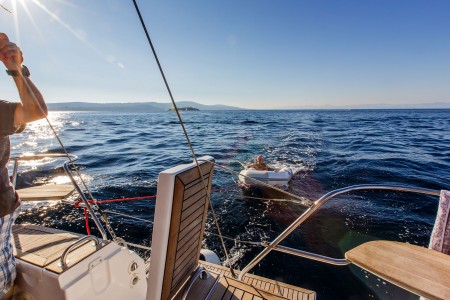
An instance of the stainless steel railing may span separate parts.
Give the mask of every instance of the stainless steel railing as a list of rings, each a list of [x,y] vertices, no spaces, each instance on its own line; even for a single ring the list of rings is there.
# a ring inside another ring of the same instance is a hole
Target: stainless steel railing
[[[19,162],[24,161],[29,161],[38,160],[46,158],[68,158],[68,161],[64,162],[63,167],[66,173],[69,177],[74,187],[77,191],[80,197],[85,204],[93,220],[102,236],[102,238],[106,240],[108,239],[106,231],[102,225],[85,195],[73,176],[68,166],[69,164],[77,159],[77,156],[73,155],[69,155],[62,153],[50,153],[46,154],[40,154],[29,156],[14,157],[10,158],[10,162],[13,162],[14,166],[13,168],[12,181],[13,186],[15,187],[18,172]]]
[[[409,187],[408,186],[394,185],[390,186],[386,185],[372,185],[366,184],[364,185],[357,185],[339,189],[329,192],[318,199],[301,215],[287,228],[261,251],[240,273],[238,279],[240,280],[271,251],[275,250],[303,257],[320,261],[337,265],[345,265],[349,263],[344,259],[335,259],[308,252],[277,245],[282,241],[291,233],[296,229],[309,217],[320,208],[323,204],[337,196],[342,194],[359,190],[383,190],[407,192],[411,192],[436,196],[440,196],[440,191],[435,190]]]
[[[69,177],[72,183],[89,212],[93,220],[101,234],[103,239],[107,240],[108,238],[106,231],[95,213],[91,205],[85,195],[83,191],[78,184],[72,174],[69,168],[70,161],[66,161],[63,165],[63,167],[66,173]]]
[[[65,270],[68,268],[68,263],[67,258],[70,252],[77,248],[82,246],[83,244],[87,242],[92,241],[94,242],[97,249],[97,251],[101,244],[101,243],[99,239],[97,237],[88,235],[89,236],[86,236],[82,237],[66,248],[60,258],[61,264],[62,269]]]
[[[69,157],[65,154],[61,153],[49,153],[47,154],[39,154],[27,156],[14,157],[10,158],[10,162],[13,162],[14,166],[13,167],[12,179],[11,182],[15,188],[18,171],[19,163],[19,162],[24,161],[29,161],[38,160],[46,158],[60,158]],[[75,160],[77,159],[77,156],[73,155],[69,155],[70,159]]]

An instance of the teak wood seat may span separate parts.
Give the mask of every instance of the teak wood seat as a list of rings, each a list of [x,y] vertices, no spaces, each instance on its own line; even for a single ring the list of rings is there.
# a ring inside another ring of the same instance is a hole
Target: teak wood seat
[[[18,193],[22,201],[41,201],[58,200],[62,200],[68,197],[74,192],[75,188],[70,184],[51,184],[49,185],[44,185],[31,187],[17,190],[17,194]]]
[[[345,253],[345,257],[354,264],[402,288],[429,299],[450,299],[450,256],[434,250],[414,245],[390,241],[373,241],[361,245]]]
[[[148,299],[171,299],[177,294],[196,270],[198,265],[202,243],[214,168],[212,157],[206,156],[198,159],[201,173],[198,169],[196,163],[178,166],[159,173],[155,218],[152,239],[152,256],[150,264],[150,274],[148,282]]]

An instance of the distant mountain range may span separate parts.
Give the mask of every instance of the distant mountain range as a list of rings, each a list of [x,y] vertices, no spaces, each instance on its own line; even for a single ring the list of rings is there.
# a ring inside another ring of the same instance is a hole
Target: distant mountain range
[[[133,112],[157,112],[168,111],[173,107],[172,103],[145,102],[123,103],[99,103],[77,102],[67,102],[63,103],[48,103],[47,105],[50,111],[110,111]],[[450,102],[435,102],[433,103],[411,104],[369,104],[363,105],[341,106],[326,105],[322,106],[294,106],[274,108],[274,109],[287,110],[318,109],[316,110],[326,109],[330,110],[337,109],[342,109],[346,110],[351,109],[450,109]],[[177,107],[181,110],[188,107],[204,111],[235,110],[243,110],[243,108],[218,104],[219,105],[205,105],[190,101],[181,101],[177,103]]]
[[[145,102],[127,103],[99,103],[77,102],[67,102],[63,103],[47,103],[48,109],[51,111],[110,111],[133,112],[158,112],[167,111],[174,106],[172,103]],[[190,101],[181,101],[177,103],[177,107],[182,108],[191,107],[200,110],[240,110],[241,108],[223,105],[205,105]]]

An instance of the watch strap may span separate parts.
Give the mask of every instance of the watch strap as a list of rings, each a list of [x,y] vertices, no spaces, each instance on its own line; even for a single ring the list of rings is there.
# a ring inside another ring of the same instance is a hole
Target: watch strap
[[[6,73],[11,76],[15,77],[20,76],[20,75],[19,71],[15,70],[6,70]],[[28,68],[24,65],[22,65],[22,74],[23,76],[28,77],[30,76],[30,72]]]

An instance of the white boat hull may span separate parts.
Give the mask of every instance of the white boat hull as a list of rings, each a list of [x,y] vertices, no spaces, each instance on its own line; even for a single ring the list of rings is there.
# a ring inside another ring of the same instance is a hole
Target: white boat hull
[[[277,170],[271,171],[259,171],[252,168],[246,169],[240,172],[239,177],[240,182],[247,186],[254,186],[263,187],[267,184],[275,186],[283,187],[287,187],[293,175],[292,170],[288,167],[284,167]]]

